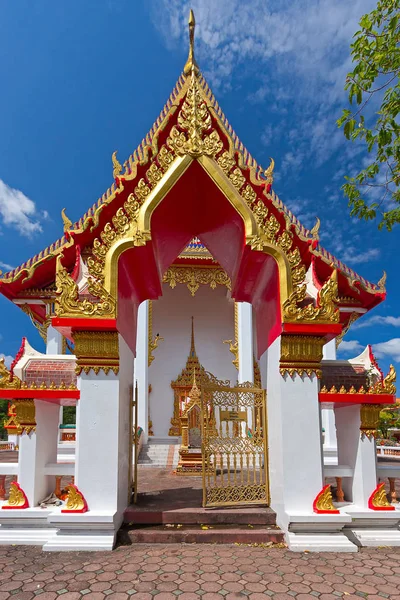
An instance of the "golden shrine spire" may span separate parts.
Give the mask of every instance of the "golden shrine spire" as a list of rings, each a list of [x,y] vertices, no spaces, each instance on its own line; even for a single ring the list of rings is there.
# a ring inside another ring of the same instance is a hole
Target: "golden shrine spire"
[[[190,357],[195,357],[196,355],[195,345],[194,330],[194,318],[192,315],[191,320],[192,318],[191,333],[191,342],[190,353]]]
[[[190,11],[188,23],[189,29],[189,51],[188,58],[184,67],[184,71],[183,71],[185,75],[189,75],[193,70],[195,74],[199,74],[199,68],[195,59],[194,54],[194,45],[195,23],[195,19],[194,14],[192,8]]]

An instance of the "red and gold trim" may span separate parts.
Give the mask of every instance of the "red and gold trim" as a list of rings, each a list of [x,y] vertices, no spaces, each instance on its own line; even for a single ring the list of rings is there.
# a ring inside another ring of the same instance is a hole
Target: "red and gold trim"
[[[11,482],[10,487],[9,498],[7,503],[3,504],[2,509],[24,509],[29,508],[29,503],[27,497],[25,493],[17,482]]]
[[[340,511],[334,507],[332,499],[331,486],[328,484],[323,487],[316,497],[313,503],[313,511],[318,514],[340,514]]]
[[[386,493],[385,488],[385,483],[379,483],[371,495],[368,501],[368,508],[374,511],[391,511],[395,510],[395,507],[389,503]]]
[[[86,500],[83,495],[80,491],[75,484],[70,484],[72,485],[67,486],[68,494],[66,502],[66,507],[60,511],[63,513],[84,513],[88,511],[88,506]]]

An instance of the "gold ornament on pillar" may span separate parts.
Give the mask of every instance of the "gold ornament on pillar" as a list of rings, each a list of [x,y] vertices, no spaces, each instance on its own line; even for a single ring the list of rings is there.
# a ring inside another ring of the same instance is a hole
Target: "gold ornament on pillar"
[[[71,484],[66,488],[68,492],[65,508],[60,511],[63,513],[82,513],[87,512],[88,508],[87,503],[83,495],[80,491],[75,484]]]
[[[73,336],[75,345],[74,349],[77,360],[76,372],[78,375],[83,371],[87,374],[92,370],[97,375],[102,369],[106,375],[111,370],[117,375],[119,371],[119,352],[118,333],[115,331],[74,331]]]
[[[153,339],[153,304],[151,300],[149,301],[148,318],[148,366],[150,366],[154,360],[153,352],[157,349],[160,341],[164,341],[164,338],[157,333]]]
[[[281,347],[280,372],[282,376],[289,374],[292,378],[297,374],[300,376],[306,375],[310,377],[314,374],[318,377],[321,377],[321,370],[320,365],[323,354],[323,348],[325,341],[323,337],[307,335],[300,335],[282,334],[281,339]]]
[[[378,484],[376,488],[372,493],[368,501],[368,508],[372,510],[379,511],[388,511],[395,510],[395,507],[389,503],[385,489],[385,484],[383,482]]]
[[[325,485],[316,497],[313,503],[313,511],[318,514],[337,514],[340,512],[334,507],[332,499],[331,486],[329,485]]]
[[[29,508],[29,503],[27,498],[24,492],[18,483],[14,481],[15,482],[11,482],[8,502],[3,505],[1,509],[24,509]]]
[[[382,404],[361,404],[360,409],[360,426],[361,438],[367,437],[368,439],[372,439],[376,437],[379,420],[380,411],[382,410]]]
[[[28,436],[31,432],[36,430],[35,409],[34,399],[15,399],[13,402],[13,413],[8,420],[4,423],[4,427],[7,428],[11,426],[15,427],[17,435],[28,434]]]
[[[239,344],[238,337],[239,339],[238,332],[238,303],[235,302],[234,307],[234,332],[235,336],[234,341],[232,339],[228,340],[224,340],[223,344],[229,344],[229,350],[234,357],[235,357],[232,361],[232,363],[238,371],[239,369]]]

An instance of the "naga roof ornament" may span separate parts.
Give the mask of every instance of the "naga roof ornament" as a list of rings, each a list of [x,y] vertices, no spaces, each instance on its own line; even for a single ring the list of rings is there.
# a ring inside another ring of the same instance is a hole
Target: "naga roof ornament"
[[[64,207],[61,212],[61,217],[62,217],[64,233],[65,233],[71,230],[73,225],[72,221],[68,218],[65,212],[66,210]]]

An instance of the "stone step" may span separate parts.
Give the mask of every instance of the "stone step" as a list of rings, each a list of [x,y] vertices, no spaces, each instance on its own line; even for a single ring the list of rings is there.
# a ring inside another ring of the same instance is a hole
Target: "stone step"
[[[276,525],[276,513],[271,509],[267,507],[257,507],[223,508],[207,509],[200,506],[196,506],[184,508],[178,508],[166,505],[160,509],[148,508],[141,508],[140,505],[130,505],[124,512],[124,522],[137,525],[157,525],[178,524],[191,526],[202,525],[229,525],[260,526],[267,525],[271,526]],[[139,495],[139,502],[141,501],[142,495]]]
[[[177,460],[177,451],[179,447],[177,444],[162,444],[153,442],[153,443],[144,445],[139,456],[138,464],[142,466],[150,466],[162,468],[165,468],[172,454],[173,465],[176,466]],[[172,448],[173,454],[171,451]]]
[[[232,525],[206,526],[197,525],[176,527],[176,525],[158,525],[160,526],[134,527],[124,527],[119,530],[118,535],[119,542],[123,544],[144,543],[152,544],[157,543],[193,543],[226,544],[238,543],[245,544],[271,544],[284,542],[284,533],[276,526],[259,526],[253,527]]]

